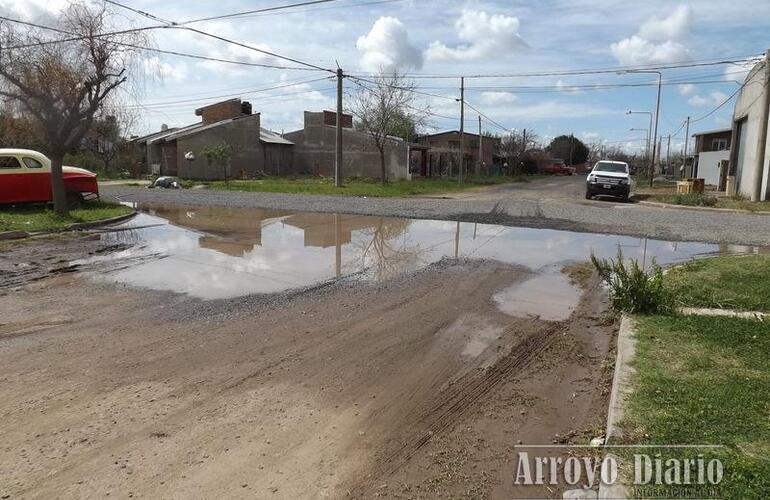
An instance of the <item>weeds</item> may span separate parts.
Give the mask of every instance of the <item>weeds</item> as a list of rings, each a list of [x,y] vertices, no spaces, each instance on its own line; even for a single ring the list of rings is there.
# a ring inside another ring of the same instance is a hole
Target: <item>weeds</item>
[[[665,314],[673,310],[673,301],[671,293],[664,285],[664,276],[661,267],[653,261],[648,272],[643,268],[636,259],[630,259],[627,265],[624,261],[622,252],[618,251],[617,259],[598,259],[592,252],[591,261],[602,280],[609,284],[611,305],[614,311],[636,314]]]

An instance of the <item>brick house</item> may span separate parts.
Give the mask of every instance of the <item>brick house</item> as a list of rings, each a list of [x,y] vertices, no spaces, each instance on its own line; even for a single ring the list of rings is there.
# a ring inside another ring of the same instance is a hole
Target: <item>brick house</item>
[[[212,180],[227,178],[245,178],[262,172],[272,175],[280,175],[290,168],[293,162],[291,142],[272,132],[261,127],[260,113],[252,113],[251,104],[235,98],[195,109],[195,115],[202,117],[200,122],[177,128],[164,127],[161,131],[131,139],[142,158],[145,172],[161,175],[177,176],[187,179]],[[206,149],[220,144],[228,144],[232,150],[231,160],[225,168],[209,164],[202,152]]]
[[[293,173],[333,176],[335,166],[336,134],[336,112],[330,111],[314,112],[304,111],[304,128],[284,134],[284,138],[294,143],[294,152]],[[348,114],[342,114],[343,134],[343,168],[344,176],[370,177],[376,178],[381,176],[381,169],[379,153],[368,134],[353,129],[353,117]],[[410,143],[400,138],[389,138],[385,153],[386,168],[390,179],[408,178],[408,159],[410,152]]]
[[[420,174],[424,176],[440,175],[444,173],[456,174],[457,170],[460,144],[460,133],[456,130],[421,136],[417,142],[429,148],[424,163],[420,169]],[[466,173],[476,172],[482,161],[488,170],[496,163],[501,163],[501,158],[497,153],[500,147],[501,140],[497,138],[482,136],[473,133],[463,132],[463,159]],[[478,153],[481,145],[481,159]]]

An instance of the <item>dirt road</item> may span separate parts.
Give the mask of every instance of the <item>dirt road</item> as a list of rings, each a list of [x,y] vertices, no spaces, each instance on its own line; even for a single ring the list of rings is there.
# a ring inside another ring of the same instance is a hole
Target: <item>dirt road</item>
[[[138,498],[345,498],[506,498],[550,494],[545,491],[516,492],[512,483],[515,444],[583,440],[600,433],[606,410],[606,363],[613,339],[613,328],[602,325],[603,295],[592,282],[569,320],[561,322],[508,316],[495,307],[494,294],[530,276],[529,270],[490,261],[444,260],[425,269],[378,283],[343,280],[303,291],[206,302],[186,296],[87,281],[80,273],[60,273],[38,280],[57,264],[38,261],[38,272],[26,275],[16,268],[29,266],[29,246],[4,247],[3,279],[13,278],[13,285],[0,290],[0,396],[4,438],[0,454],[0,493],[5,498]],[[101,248],[87,238],[79,244],[45,240],[35,244],[34,255],[98,252]]]

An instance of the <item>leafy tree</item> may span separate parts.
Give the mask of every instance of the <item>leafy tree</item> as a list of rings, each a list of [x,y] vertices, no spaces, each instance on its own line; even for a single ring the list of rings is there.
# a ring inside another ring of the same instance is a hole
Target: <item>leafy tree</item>
[[[561,135],[552,140],[547,149],[553,157],[562,159],[566,162],[573,165],[587,162],[589,154],[589,149],[581,140],[573,135]]]
[[[7,24],[0,24],[0,95],[15,103],[34,121],[36,133],[44,151],[51,158],[51,180],[55,212],[63,214],[68,211],[62,176],[63,157],[68,152],[78,147],[92,126],[95,117],[103,106],[128,79],[128,72],[138,53],[137,45],[143,43],[143,36],[138,31],[114,30],[113,16],[101,5],[73,3],[60,14],[53,24],[58,31],[54,37],[49,31]]]
[[[222,169],[224,181],[228,181],[227,168],[233,152],[231,146],[225,142],[217,145],[208,147],[200,152],[207,160],[209,166],[221,167]]]

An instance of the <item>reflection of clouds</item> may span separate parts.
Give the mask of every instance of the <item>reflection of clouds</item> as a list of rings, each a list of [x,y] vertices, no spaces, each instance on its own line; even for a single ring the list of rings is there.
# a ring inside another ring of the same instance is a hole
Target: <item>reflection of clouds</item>
[[[616,257],[619,246],[627,258],[635,258],[650,263],[653,257],[664,265],[720,250],[719,246],[699,243],[676,243],[620,236],[466,223],[447,221],[418,220],[325,214],[301,214],[284,216],[281,223],[264,223],[258,228],[248,227],[248,210],[227,214],[227,227],[217,226],[216,210],[207,211],[206,225],[199,220],[193,230],[169,224],[158,227],[138,228],[143,225],[165,223],[165,219],[144,215],[139,216],[126,225],[136,229],[101,235],[104,244],[133,243],[134,247],[98,259],[126,260],[127,268],[110,272],[107,279],[147,288],[180,292],[207,299],[231,297],[256,293],[270,293],[319,283],[337,276],[337,257],[339,252],[341,274],[352,274],[366,270],[365,278],[386,279],[400,273],[415,270],[446,257],[454,257],[457,243],[459,256],[492,259],[537,270],[547,266],[587,260],[593,251],[599,258]],[[739,251],[738,247],[723,246],[722,251]],[[178,222],[183,225],[190,217],[190,212]],[[162,254],[165,258],[141,259]]]

